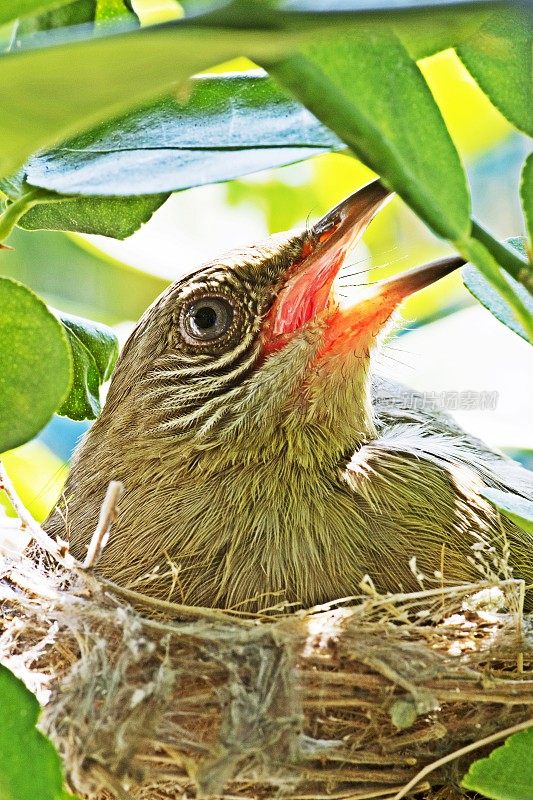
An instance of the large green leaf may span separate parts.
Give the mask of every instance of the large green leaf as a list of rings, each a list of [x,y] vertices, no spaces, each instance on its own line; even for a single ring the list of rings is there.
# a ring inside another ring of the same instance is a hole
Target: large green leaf
[[[530,10],[514,11],[504,7],[493,15],[472,37],[457,48],[457,52],[472,75],[497,108],[518,128],[533,136],[533,52],[532,48],[533,36],[533,15]]]
[[[13,448],[29,440],[46,424],[65,396],[70,385],[72,374],[72,360],[67,340],[61,325],[40,299],[28,288],[11,279],[2,277],[0,281],[0,363],[0,452]]]
[[[99,392],[101,384],[109,378],[118,354],[118,342],[113,332],[106,326],[60,312],[52,313],[31,290],[10,278],[2,277],[0,281],[0,306],[2,310],[0,321],[0,400],[2,411],[0,418],[0,452],[13,448],[32,438],[48,421],[55,411],[75,419],[94,419],[100,412]]]
[[[303,51],[276,64],[270,72],[334,132],[369,166],[373,169],[440,235],[453,240],[466,238],[470,229],[469,212],[469,198],[463,169],[438,108],[420,71],[399,40],[385,28],[378,32],[368,32],[364,37],[336,38],[323,43],[306,47]]]
[[[182,23],[117,34],[93,35],[92,39],[0,56],[0,142],[0,175],[7,175],[13,172],[35,151],[137,105],[148,99],[169,91],[192,74],[240,53],[252,52],[263,57],[277,57],[288,44],[288,35],[264,36],[261,31],[233,30],[211,30]]]
[[[313,117],[305,108],[281,91],[262,70],[201,77],[191,80],[188,98],[182,102],[168,98],[101,126],[52,150],[31,158],[25,170],[27,183],[64,194],[105,195],[134,195],[173,191],[232,178],[258,170],[282,165],[343,146],[339,139]],[[29,216],[46,213],[54,217],[59,207],[48,209],[38,208]]]
[[[395,0],[379,1],[373,9],[363,0],[346,5],[347,11],[341,14],[334,8],[328,13],[305,11],[305,3],[287,4],[287,8],[277,11],[277,4],[217,3],[213,14],[201,15],[166,25],[119,33],[102,25],[97,32],[73,30],[55,37],[53,45],[0,57],[0,142],[0,176],[12,173],[33,153],[171,90],[192,74],[237,55],[244,55],[267,65],[294,51],[300,44],[314,40],[326,31],[363,33],[367,30],[381,30],[385,21],[411,20],[412,27],[431,28],[431,16],[421,12],[418,0],[406,0],[407,12]],[[437,1],[431,6],[449,8],[453,3]],[[488,4],[481,1],[479,5],[481,10]]]
[[[0,188],[14,201],[32,185],[52,190],[53,194],[43,196],[16,224],[27,229],[56,229],[101,234],[121,239],[131,235],[169,196],[160,193],[228,179],[264,168],[278,166],[342,147],[342,143],[304,108],[278,89],[262,70],[255,71],[197,78],[191,81],[189,97],[182,103],[168,98],[101,126],[48,152],[35,156],[24,169],[9,178],[0,180]],[[57,193],[68,195],[87,195],[58,202]]]
[[[525,311],[526,317],[533,321],[533,297],[523,285],[509,275],[504,273],[500,269],[496,277],[496,284],[504,289],[505,298],[478,268],[469,262],[463,267],[462,275],[465,286],[497,319],[527,341],[531,341],[526,320],[518,319],[514,309],[516,300]],[[518,237],[507,240],[509,244],[520,254],[525,254],[525,239]]]
[[[533,725],[529,729],[516,733],[508,738],[503,746],[499,747],[492,751],[488,758],[480,759],[472,764],[467,774],[463,779],[462,786],[466,789],[481,793],[492,800],[531,800],[533,783]]]
[[[63,325],[72,351],[73,367],[73,381],[69,392],[56,413],[76,420],[95,419],[101,411],[100,396],[100,386],[110,377],[118,355],[118,340],[112,330],[106,326],[61,312],[55,312]]]
[[[36,697],[4,666],[0,665],[0,799],[2,800],[76,800],[63,789],[63,775],[59,757],[50,741],[35,727],[39,717],[40,709]]]
[[[56,229],[101,234],[122,239],[132,234],[168,197],[163,192],[229,179],[245,173],[280,165],[342,147],[340,141],[301,106],[281,92],[263,72],[259,70],[222,76],[207,76],[191,81],[190,97],[183,104],[168,98],[98,128],[51,151],[34,157],[26,167],[11,177],[0,181],[0,188],[14,201],[32,185],[52,190],[55,194],[45,195],[16,224],[27,229]],[[89,195],[58,201],[56,192],[66,195]]]
[[[243,51],[268,63],[280,53],[308,39],[313,31],[362,29],[365,33],[354,44],[362,51],[371,51],[378,38],[386,50],[359,60],[371,69],[356,74],[378,102],[390,90],[380,110],[391,109],[377,123],[384,140],[378,140],[373,164],[364,137],[351,130],[350,146],[386,178],[439,233],[458,240],[465,234],[467,194],[457,157],[427,87],[412,60],[406,71],[407,55],[394,37],[374,33],[368,22],[372,15],[352,12],[369,11],[368,3],[343,3],[343,13],[312,3],[267,3],[252,15],[245,3],[218,3],[215,15],[194,18],[192,22],[24,53],[17,79],[25,85],[25,68],[43,66],[58,100],[59,113],[52,120],[47,112],[42,131],[32,105],[32,124],[19,131],[17,149],[20,153],[27,135],[41,140],[51,134],[50,128],[67,127],[78,114],[85,125],[92,117],[91,107],[99,119],[108,116],[114,103],[125,104],[123,76],[104,78],[99,67],[115,69],[117,54],[129,52],[135,70],[140,59],[153,52],[148,69],[136,80],[129,74],[128,106],[132,99],[131,85],[142,94],[153,94],[157,80],[167,82],[166,64],[158,64],[158,57],[176,52],[176,44],[183,39],[176,76],[188,75],[202,59],[216,60],[216,53],[205,45],[215,39],[220,57]],[[189,101],[182,106],[170,100],[128,117],[32,160],[28,166],[29,182],[65,193],[104,194],[141,194],[164,191],[219,180],[310,155],[319,130],[312,131],[308,141],[269,142],[270,129],[261,137],[245,136],[228,157],[212,141],[221,141],[219,134],[246,130],[259,134],[263,125],[249,126],[255,109],[244,83],[223,89],[221,78],[217,87],[194,87]],[[74,200],[51,206],[39,204],[26,215],[21,225],[98,232],[119,238],[129,234],[150,215],[162,200],[144,201],[139,208],[128,204],[128,220],[122,232],[107,224],[121,218],[124,207],[118,200],[108,203]],[[187,147],[187,137],[180,136],[200,110],[212,123],[204,142]],[[427,193],[426,139],[433,139],[434,164],[442,165],[438,192]],[[392,15],[391,20],[406,32],[410,19],[412,31],[430,31],[423,14]],[[65,85],[71,78],[70,70],[56,71],[63,56],[79,63],[74,91]],[[382,92],[373,91],[385,73],[393,76],[395,70],[403,73]],[[162,116],[169,138],[161,148],[161,138],[145,131],[158,132]],[[391,2],[378,2],[369,10],[376,12],[399,7]],[[270,120],[276,100],[262,99]],[[253,29],[245,39],[246,26],[265,26],[262,37]],[[4,148],[9,154],[12,130],[6,132]],[[318,145],[339,146],[332,135]],[[293,122],[301,110],[293,102],[290,114]],[[396,142],[387,142],[388,127],[392,124]],[[372,56],[383,70],[373,76]],[[287,119],[289,105],[285,105],[277,120]],[[449,2],[434,3],[449,15]],[[88,91],[87,102],[79,103],[81,74],[81,93]],[[0,58],[0,78],[9,61]],[[331,62],[335,61],[335,47],[327,47]],[[18,106],[15,125],[25,117]],[[8,118],[11,97],[2,105]],[[131,140],[146,138],[141,149]],[[415,137],[426,129],[419,148]],[[366,125],[367,140],[376,132]],[[293,33],[299,22],[303,32]],[[206,99],[215,110],[208,112]],[[238,89],[236,99],[228,92]],[[456,36],[464,36],[459,25]],[[153,45],[160,41],[157,55]]]

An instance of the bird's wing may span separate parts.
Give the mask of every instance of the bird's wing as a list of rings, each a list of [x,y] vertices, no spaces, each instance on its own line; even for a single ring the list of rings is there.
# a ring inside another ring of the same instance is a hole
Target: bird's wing
[[[533,583],[533,536],[499,514],[483,494],[484,487],[492,487],[533,500],[533,474],[463,431],[450,417],[429,405],[424,397],[401,386],[381,380],[375,382],[373,404],[378,435],[353,453],[343,471],[344,482],[353,493],[355,506],[366,518],[366,535],[359,544],[364,562],[379,591],[395,585],[412,586],[409,582],[412,558],[423,575],[430,576],[444,575],[447,582],[469,582],[479,577],[477,561],[473,560],[480,546],[484,552],[483,574],[521,577],[528,584]],[[409,571],[405,562],[409,558]]]
[[[448,415],[430,403],[425,396],[403,385],[379,377],[374,379],[372,388],[378,438],[367,446],[373,451],[404,452],[446,468],[447,464],[472,467],[486,485],[517,494],[533,501],[533,473],[502,453],[490,448],[479,439],[467,433]],[[364,454],[360,453],[356,455],[360,459]]]

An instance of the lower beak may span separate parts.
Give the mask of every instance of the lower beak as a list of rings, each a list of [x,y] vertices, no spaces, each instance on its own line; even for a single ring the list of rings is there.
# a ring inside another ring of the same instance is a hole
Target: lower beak
[[[376,213],[387,203],[392,193],[376,180],[352,194],[324,216],[309,232],[303,246],[301,258],[289,270],[286,282],[275,301],[267,317],[265,333],[265,347],[270,352],[283,347],[291,335],[313,320],[318,321],[325,329],[324,350],[343,350],[345,345],[353,351],[354,339],[364,333],[376,335],[404,298],[450,273],[465,262],[459,257],[448,257],[411,270],[378,283],[359,288],[356,299],[349,304],[337,302],[333,284],[348,254],[352,251]]]
[[[446,276],[466,262],[460,256],[449,256],[412,269],[376,283],[361,287],[357,290],[357,297],[351,302],[338,303],[331,299],[325,317],[325,332],[321,355],[353,351],[359,349],[367,349],[370,342],[375,339],[402,301],[412,294]]]

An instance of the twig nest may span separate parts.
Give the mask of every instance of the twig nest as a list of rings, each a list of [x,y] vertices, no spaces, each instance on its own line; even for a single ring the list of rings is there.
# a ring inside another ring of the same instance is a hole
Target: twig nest
[[[145,615],[143,597],[117,591],[88,572],[59,565],[35,550],[32,554],[7,554],[1,559],[0,586],[2,625],[0,657],[45,704],[41,726],[61,751],[71,788],[83,796],[156,799],[207,796],[234,798],[269,798],[279,793],[293,800],[396,797],[425,767],[435,764],[415,790],[452,783],[481,752],[478,748],[460,762],[452,755],[465,746],[533,717],[533,680],[526,674],[533,661],[533,635],[519,615],[520,582],[506,581],[490,588],[485,584],[386,597],[371,596],[355,602],[277,618],[244,619],[213,610],[159,604],[161,613],[154,617],[154,601],[146,601],[151,616]],[[507,613],[495,613],[495,606],[507,608]]]

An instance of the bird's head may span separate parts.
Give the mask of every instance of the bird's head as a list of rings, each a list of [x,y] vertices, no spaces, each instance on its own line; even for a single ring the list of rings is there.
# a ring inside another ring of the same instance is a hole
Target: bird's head
[[[146,313],[126,345],[115,374],[104,414],[115,414],[129,396],[131,413],[122,428],[140,442],[159,438],[174,440],[182,452],[217,455],[216,461],[271,459],[275,455],[294,456],[302,466],[317,458],[333,462],[376,434],[369,395],[369,368],[372,351],[398,305],[407,296],[449,273],[463,262],[457,258],[449,258],[355,290],[348,298],[338,295],[335,278],[372,218],[390,197],[390,192],[377,180],[348,197],[307,230],[274,235],[266,243],[238,251],[211,262],[173,284]]]

